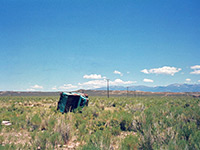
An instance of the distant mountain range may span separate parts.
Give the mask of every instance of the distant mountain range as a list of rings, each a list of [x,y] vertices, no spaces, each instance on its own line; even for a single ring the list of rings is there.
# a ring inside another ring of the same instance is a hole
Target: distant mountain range
[[[200,92],[200,84],[171,84],[167,86],[158,86],[152,87],[140,85],[138,86],[129,86],[128,89],[130,91],[137,91],[154,92]],[[127,90],[127,87],[123,86],[110,86],[109,89],[112,90]],[[108,87],[104,87],[95,89],[96,90],[106,90],[107,88]]]

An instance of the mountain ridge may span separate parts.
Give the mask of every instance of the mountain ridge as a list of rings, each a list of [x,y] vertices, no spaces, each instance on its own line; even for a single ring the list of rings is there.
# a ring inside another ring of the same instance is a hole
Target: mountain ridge
[[[185,84],[173,83],[175,84],[171,84],[166,86],[154,86],[156,87],[150,86],[139,85],[135,86],[128,86],[128,90],[132,91],[136,91],[153,92],[200,92],[200,84]],[[109,89],[112,90],[127,90],[127,85],[126,87],[124,86],[110,86]],[[92,90],[105,90],[108,88],[106,87],[103,87],[94,89]]]

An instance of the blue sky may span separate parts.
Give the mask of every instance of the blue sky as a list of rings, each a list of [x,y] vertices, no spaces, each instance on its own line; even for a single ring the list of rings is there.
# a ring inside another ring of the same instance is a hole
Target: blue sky
[[[200,84],[200,78],[200,0],[192,0],[122,0],[62,0],[0,0],[0,90],[8,90],[27,91],[25,90],[54,91],[60,90],[68,91],[81,88],[87,89],[106,86],[106,79],[110,79],[110,84],[127,86],[136,85],[145,85],[150,86],[167,85],[175,83],[179,83]]]

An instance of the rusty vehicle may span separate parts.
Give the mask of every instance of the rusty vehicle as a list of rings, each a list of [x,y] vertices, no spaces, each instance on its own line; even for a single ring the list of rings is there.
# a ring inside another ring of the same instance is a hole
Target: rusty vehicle
[[[60,98],[58,102],[57,110],[58,110],[63,113],[66,113],[70,111],[72,112],[73,111],[77,108],[83,108],[84,106],[88,106],[89,98],[88,100],[88,95],[83,93],[70,92],[68,93],[63,92],[61,93],[60,94]]]

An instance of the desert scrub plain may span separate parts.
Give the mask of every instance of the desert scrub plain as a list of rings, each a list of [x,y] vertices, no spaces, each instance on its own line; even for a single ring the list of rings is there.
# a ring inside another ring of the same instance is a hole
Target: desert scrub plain
[[[192,149],[190,150],[200,149],[200,98],[194,98],[189,96],[181,97],[170,96],[162,97],[113,97],[109,98],[101,97],[90,97],[89,106],[82,109],[78,109],[74,112],[63,114],[56,110],[57,104],[59,97],[28,97],[0,97],[0,119],[1,123],[0,128],[0,149],[29,149],[33,150],[40,149],[52,149],[61,150],[67,149],[90,150],[109,150],[120,149],[124,150],[147,149],[166,149],[175,150]],[[9,121],[12,125],[6,125],[2,124],[2,121]]]

